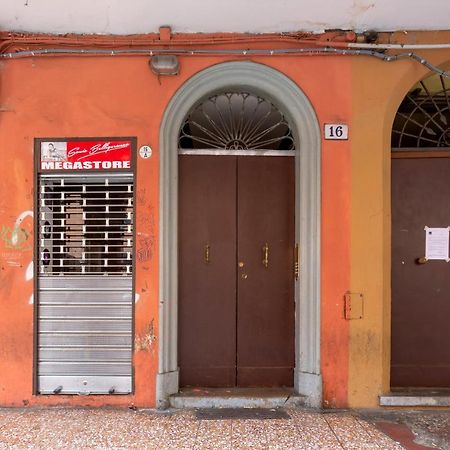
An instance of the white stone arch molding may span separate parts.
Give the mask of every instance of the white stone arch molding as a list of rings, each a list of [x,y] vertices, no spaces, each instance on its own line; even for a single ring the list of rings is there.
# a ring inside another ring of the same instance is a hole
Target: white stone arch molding
[[[294,387],[297,393],[305,396],[307,405],[320,406],[322,399],[322,382],[320,368],[320,157],[320,128],[314,111],[306,96],[293,81],[281,73],[267,66],[247,61],[237,61],[214,65],[196,74],[181,86],[171,100],[164,114],[160,132],[160,269],[159,328],[159,362],[156,393],[157,407],[166,407],[169,396],[179,391],[177,355],[178,275],[178,219],[178,135],[184,119],[195,104],[212,94],[226,90],[244,90],[258,95],[270,101],[283,112],[291,125],[296,145],[296,240],[300,245],[300,276],[295,288],[296,314],[296,331]]]

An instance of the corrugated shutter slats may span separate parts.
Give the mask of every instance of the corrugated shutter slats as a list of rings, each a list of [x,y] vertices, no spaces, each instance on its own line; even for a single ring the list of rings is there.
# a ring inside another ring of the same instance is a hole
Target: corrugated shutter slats
[[[57,177],[41,175],[39,181],[39,257],[38,328],[38,391],[42,394],[94,394],[130,393],[132,389],[132,331],[133,309],[132,280],[133,258],[133,175],[109,174],[105,175]]]

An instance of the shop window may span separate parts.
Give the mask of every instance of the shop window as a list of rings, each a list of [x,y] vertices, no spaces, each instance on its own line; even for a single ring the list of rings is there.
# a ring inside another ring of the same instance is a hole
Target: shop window
[[[45,178],[43,175],[40,179],[40,194],[41,259],[40,272],[44,275],[94,275],[131,274],[132,262],[132,244],[133,190],[132,179],[123,176],[112,178],[85,177],[69,178]]]

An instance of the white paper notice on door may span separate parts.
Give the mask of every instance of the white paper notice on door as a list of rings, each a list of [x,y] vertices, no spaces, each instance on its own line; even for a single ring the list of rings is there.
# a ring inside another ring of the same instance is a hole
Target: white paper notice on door
[[[442,228],[430,228],[425,226],[426,243],[425,247],[425,258],[428,260],[444,260],[448,263],[450,261],[449,256],[449,233],[450,227]]]

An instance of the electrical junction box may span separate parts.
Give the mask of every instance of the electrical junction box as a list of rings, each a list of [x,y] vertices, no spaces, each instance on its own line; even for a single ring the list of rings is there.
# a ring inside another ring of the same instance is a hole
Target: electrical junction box
[[[347,292],[344,296],[344,316],[346,320],[363,319],[364,302],[363,293],[355,293]]]

